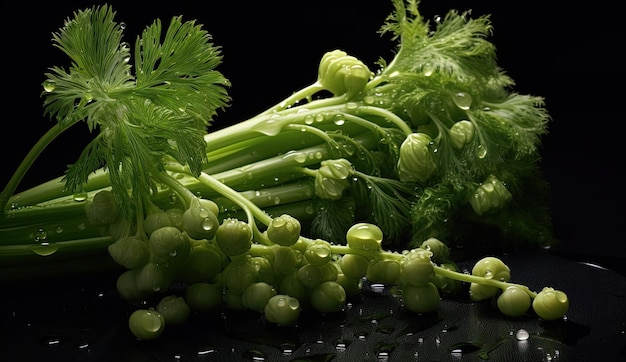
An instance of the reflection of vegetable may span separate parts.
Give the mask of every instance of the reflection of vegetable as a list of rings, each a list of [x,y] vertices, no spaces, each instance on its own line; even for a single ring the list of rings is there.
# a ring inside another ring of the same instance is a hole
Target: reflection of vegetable
[[[328,313],[341,310],[347,294],[359,289],[361,277],[389,284],[405,284],[406,307],[422,313],[437,307],[440,288],[451,294],[457,287],[445,279],[462,280],[449,262],[447,245],[432,240],[473,243],[469,228],[496,227],[506,248],[512,241],[527,245],[550,244],[550,228],[542,197],[543,182],[537,170],[537,146],[549,120],[541,98],[511,92],[512,81],[496,66],[494,46],[486,40],[492,28],[487,17],[472,19],[455,11],[430,25],[417,10],[418,2],[394,0],[395,10],[381,29],[400,44],[391,63],[381,59],[375,72],[357,58],[337,49],[321,57],[317,80],[267,110],[243,122],[207,134],[206,128],[220,109],[227,107],[229,81],[216,69],[221,61],[220,49],[200,26],[175,16],[165,31],[157,20],[138,37],[134,47],[122,41],[123,27],[114,21],[114,13],[108,5],[80,11],[53,36],[54,44],[71,58],[71,68],[51,67],[44,84],[45,112],[59,121],[36,145],[1,193],[0,263],[7,265],[39,261],[41,255],[76,257],[107,248],[114,260],[128,269],[118,280],[119,292],[129,300],[164,291],[179,280],[201,288],[188,297],[191,309],[215,307],[215,289],[223,289],[226,306],[270,313],[268,319],[284,325],[292,322],[303,305]],[[49,141],[80,120],[99,132],[64,176],[13,196],[21,177]],[[142,313],[132,331],[139,335],[147,314]],[[266,289],[263,301],[255,300],[252,288]],[[489,278],[476,276],[471,282],[479,285]],[[412,249],[407,255],[386,250]],[[408,269],[424,274],[408,277]],[[431,266],[434,260],[448,267]],[[297,304],[282,295],[298,298]],[[202,265],[206,259],[217,267]]]

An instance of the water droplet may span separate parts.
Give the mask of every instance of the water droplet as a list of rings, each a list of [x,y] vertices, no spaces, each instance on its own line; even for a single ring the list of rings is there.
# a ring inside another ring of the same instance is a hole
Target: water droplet
[[[485,157],[487,153],[487,149],[486,147],[482,145],[478,145],[477,148],[477,157],[481,159],[485,158]]]
[[[216,226],[213,219],[208,217],[202,220],[202,229],[206,231],[210,231],[214,229]]]
[[[74,201],[81,202],[85,201],[87,199],[88,195],[86,192],[82,192],[80,193],[74,194],[73,197]]]
[[[281,351],[281,353],[285,356],[291,356],[296,348],[296,346],[290,343],[284,343],[280,345]]]
[[[338,115],[337,114],[333,120],[333,123],[338,126],[340,126],[344,124],[345,123],[345,119],[343,115],[339,114]]]
[[[270,118],[252,127],[252,130],[263,134],[269,136],[274,136],[280,133],[283,126],[283,124],[276,119]]]
[[[40,242],[44,242],[47,238],[48,234],[47,233],[43,228],[39,228],[35,234],[35,241]]]
[[[52,80],[48,79],[44,81],[43,86],[43,87],[46,92],[52,92],[55,90],[56,86],[56,84],[54,80]]]
[[[519,329],[515,334],[515,338],[518,340],[523,341],[528,340],[529,336],[530,336],[528,331],[524,329]]]
[[[349,340],[341,338],[334,341],[333,344],[335,346],[336,350],[340,352],[344,352],[351,343],[350,340]]]
[[[216,349],[212,347],[200,347],[202,348],[198,349],[197,355],[199,356],[203,356],[211,354],[216,352]]]
[[[473,100],[471,96],[471,95],[468,94],[464,92],[458,92],[454,94],[452,98],[455,104],[461,109],[466,110],[470,109]]]

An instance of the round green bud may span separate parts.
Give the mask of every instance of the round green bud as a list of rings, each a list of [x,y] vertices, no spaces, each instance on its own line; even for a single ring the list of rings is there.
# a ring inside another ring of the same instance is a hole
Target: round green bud
[[[569,308],[569,300],[565,292],[549,287],[544,287],[537,295],[534,299],[532,305],[534,311],[539,317],[547,321],[557,320],[564,317]]]
[[[336,279],[338,272],[337,268],[331,263],[327,263],[322,265],[317,265],[307,264],[301,267],[297,270],[296,274],[298,278],[303,285],[308,288],[312,288],[318,285],[323,282],[327,281],[331,281]]]
[[[509,286],[497,297],[497,306],[500,311],[507,316],[516,317],[523,315],[527,312],[531,305],[531,297],[523,290],[516,286]]]
[[[340,258],[339,263],[341,270],[348,278],[357,279],[361,279],[366,275],[369,264],[369,260],[365,257],[360,255],[354,254],[345,254]]]
[[[484,257],[476,263],[472,269],[472,275],[479,276],[487,279],[491,279],[506,282],[510,281],[510,268],[498,258],[494,257]],[[470,298],[473,300],[478,301],[490,298],[495,296],[499,290],[497,287],[485,285],[474,282],[470,284]]]
[[[298,299],[301,303],[308,300],[307,290],[303,283],[299,279],[295,273],[287,275],[281,280],[279,289],[281,294],[288,295]]]
[[[144,218],[143,225],[144,232],[149,236],[156,230],[162,227],[169,226],[173,226],[173,225],[169,216],[166,211],[158,211],[160,212],[155,212],[148,215]]]
[[[510,281],[511,273],[510,269],[501,259],[494,257],[489,256],[481,259],[473,266],[471,274],[477,276],[483,277],[487,279],[492,279],[506,282]]]
[[[257,282],[250,285],[246,288],[242,294],[242,302],[245,308],[255,311],[259,313],[263,313],[268,302],[270,298],[276,295],[277,293],[276,289],[271,285],[265,282]]]
[[[349,56],[346,52],[339,50],[334,50],[324,54],[319,64],[318,77],[318,83],[336,96],[346,94],[351,97],[362,91],[371,77],[371,73],[365,64],[353,56]]]
[[[144,291],[139,289],[137,284],[137,280],[138,270],[127,270],[118,277],[116,281],[116,288],[124,300],[136,302],[146,299],[153,292]]]
[[[273,245],[272,249],[274,257],[273,267],[274,271],[280,274],[287,274],[293,272],[297,266],[302,260],[302,254],[298,251],[288,246]]]
[[[353,172],[352,166],[350,162],[344,159],[337,159],[335,160],[325,160],[321,162],[321,166],[318,169],[315,176],[314,187],[316,195],[322,199],[333,200],[337,200],[341,198],[344,192],[350,185],[348,178]]]
[[[182,226],[184,231],[193,239],[199,240],[203,239],[212,240],[219,226],[218,214],[219,210],[214,202],[206,199],[194,198],[191,203],[190,207],[184,211],[182,218]]]
[[[296,243],[300,237],[301,227],[299,220],[287,214],[282,215],[274,218],[269,225],[267,231],[266,229],[267,236],[273,243],[284,246],[290,246]]]
[[[250,285],[258,280],[258,271],[254,264],[251,261],[252,258],[247,255],[244,258],[231,261],[224,269],[222,273],[222,281],[227,289],[239,294],[240,294]]]
[[[367,280],[373,283],[380,283],[388,285],[398,284],[400,280],[402,273],[402,268],[399,262],[395,260],[376,260],[371,262],[370,261],[366,275]]]
[[[154,310],[139,309],[135,311],[130,315],[128,324],[131,332],[134,336],[141,340],[152,340],[158,338],[164,331],[166,322],[163,316],[158,312]]]
[[[171,325],[181,325],[185,323],[189,318],[190,314],[190,309],[183,297],[181,297],[174,295],[169,295],[162,298],[159,302],[156,307],[156,311],[160,313],[164,317],[166,324]]]
[[[88,221],[95,226],[103,226],[111,224],[115,222],[119,214],[119,208],[111,191],[107,190],[102,190],[95,194],[92,200],[87,200],[85,206],[85,210]]]
[[[250,250],[252,243],[252,231],[248,223],[234,218],[226,218],[222,223],[217,230],[215,236],[217,244],[224,254],[228,256],[234,256],[243,254],[249,250]]]
[[[424,133],[412,133],[406,137],[400,147],[400,153],[397,165],[398,175],[401,182],[414,182],[425,183],[431,176],[436,168],[435,160],[430,149],[431,137]]]
[[[448,260],[450,255],[450,250],[448,246],[437,238],[432,237],[422,242],[420,248],[433,252],[432,253],[431,260],[437,264],[442,263]]]
[[[264,308],[264,313],[266,320],[279,326],[286,326],[294,324],[299,318],[301,311],[301,306],[297,298],[283,294],[278,294],[271,297]]]
[[[423,286],[430,282],[432,282],[435,276],[434,268],[430,260],[422,260],[417,258],[405,259],[401,263],[401,280],[403,285]]]
[[[199,282],[205,280],[209,280],[215,277],[222,271],[223,263],[223,257],[221,252],[214,244],[204,243],[195,245],[191,248],[186,260],[178,274],[182,281],[189,283]]]
[[[348,229],[346,236],[347,245],[352,249],[370,251],[380,251],[383,238],[383,231],[376,225],[368,223],[357,223]]]
[[[512,195],[501,181],[495,175],[490,175],[474,192],[469,198],[469,202],[475,212],[479,215],[481,215],[496,211],[506,206],[512,200]]]
[[[332,260],[333,255],[331,251],[331,246],[328,242],[321,240],[316,240],[309,244],[306,248],[304,252],[304,256],[307,262],[312,265],[322,265],[327,263]]]
[[[403,287],[401,295],[402,301],[408,310],[419,313],[428,313],[436,311],[440,303],[440,296],[437,287],[432,283],[428,283],[421,286],[408,285]]]
[[[185,235],[178,229],[172,226],[166,226],[153,231],[149,238],[148,244],[152,253],[153,260],[158,263],[166,263],[171,266],[179,266],[186,261],[186,259],[190,251],[190,243],[188,237]]]
[[[313,308],[322,313],[331,313],[341,311],[345,306],[347,296],[343,287],[335,281],[325,281],[314,287],[311,293],[310,301]]]
[[[473,140],[475,132],[475,128],[473,123],[467,120],[462,120],[457,122],[450,128],[449,133],[450,139],[452,144],[455,148],[459,149],[470,143]]]
[[[153,292],[163,292],[169,289],[173,281],[172,271],[163,265],[150,262],[139,269],[136,278],[137,287],[140,291]]]
[[[150,255],[150,248],[147,242],[134,236],[133,236],[120,239],[111,244],[107,248],[109,254],[115,262],[128,269],[136,269],[141,267],[149,261]]]

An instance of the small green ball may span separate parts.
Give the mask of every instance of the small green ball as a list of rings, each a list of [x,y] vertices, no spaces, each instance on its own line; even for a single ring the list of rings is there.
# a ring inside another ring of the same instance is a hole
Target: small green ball
[[[141,340],[152,340],[158,338],[164,331],[166,322],[162,314],[154,310],[139,309],[132,313],[129,318],[129,327],[132,334]]]

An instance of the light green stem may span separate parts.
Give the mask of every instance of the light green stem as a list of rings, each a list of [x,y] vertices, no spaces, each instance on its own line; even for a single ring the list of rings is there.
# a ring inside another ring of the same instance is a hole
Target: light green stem
[[[433,265],[435,273],[451,279],[469,283],[475,283],[495,287],[504,290],[509,287],[514,286],[519,288],[527,293],[531,298],[535,298],[537,294],[529,289],[528,287],[520,284],[511,283],[487,278],[458,272],[451,270],[435,265]]]

